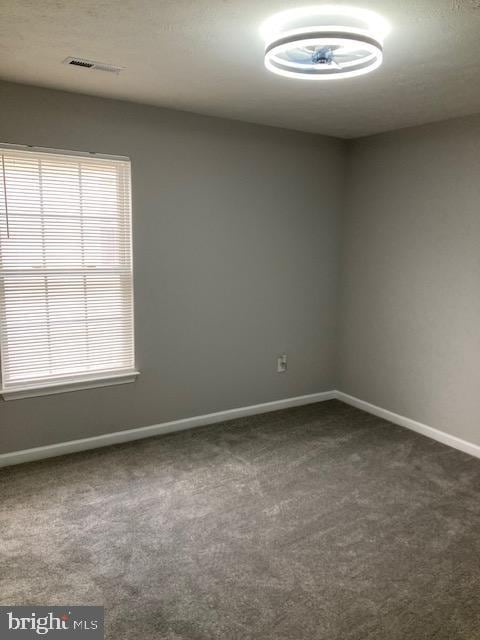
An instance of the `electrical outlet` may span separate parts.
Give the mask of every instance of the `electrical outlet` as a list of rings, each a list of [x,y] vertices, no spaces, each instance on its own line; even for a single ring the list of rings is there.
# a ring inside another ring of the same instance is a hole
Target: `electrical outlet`
[[[277,371],[278,373],[282,373],[287,371],[287,356],[286,354],[282,354],[281,356],[277,358]]]

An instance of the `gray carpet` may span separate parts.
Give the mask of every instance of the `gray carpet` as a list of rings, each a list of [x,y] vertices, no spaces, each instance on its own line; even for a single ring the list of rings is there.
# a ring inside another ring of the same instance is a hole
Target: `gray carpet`
[[[457,640],[480,639],[480,461],[333,400],[161,437],[2,470],[0,474],[1,604],[102,604],[106,607],[107,638],[114,640]]]

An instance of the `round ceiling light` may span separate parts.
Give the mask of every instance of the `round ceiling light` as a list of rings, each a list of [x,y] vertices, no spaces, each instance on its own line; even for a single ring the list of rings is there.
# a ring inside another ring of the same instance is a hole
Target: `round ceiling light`
[[[267,69],[279,75],[294,78],[318,80],[348,78],[368,73],[379,67],[383,60],[383,41],[390,28],[384,19],[373,12],[352,7],[325,5],[285,11],[272,17],[262,25],[261,32],[265,40],[265,65]]]

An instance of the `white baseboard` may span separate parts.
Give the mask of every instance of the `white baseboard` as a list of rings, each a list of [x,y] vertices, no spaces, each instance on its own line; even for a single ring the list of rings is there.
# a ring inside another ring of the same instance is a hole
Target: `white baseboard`
[[[364,401],[339,391],[328,391],[238,408],[149,426],[125,430],[93,437],[8,453],[0,454],[0,467],[8,466],[107,446],[217,423],[242,417],[335,399],[382,418],[476,457],[480,459],[480,446]]]
[[[149,426],[115,432],[93,437],[70,441],[46,446],[0,454],[0,467],[8,466],[67,454],[155,436],[226,421],[237,418],[279,410],[333,399],[337,396],[335,391],[327,391],[239,408],[202,415]]]
[[[404,427],[466,453],[467,453],[480,459],[480,446],[421,423],[364,401],[339,391],[335,391],[335,397],[339,400],[360,409],[398,425]]]

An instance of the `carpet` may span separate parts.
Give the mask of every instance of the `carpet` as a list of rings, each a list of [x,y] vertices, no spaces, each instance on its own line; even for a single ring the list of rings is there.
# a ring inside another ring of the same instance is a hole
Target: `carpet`
[[[480,640],[480,460],[479,460],[334,400],[173,434],[0,470],[0,604],[104,605],[108,640]]]

